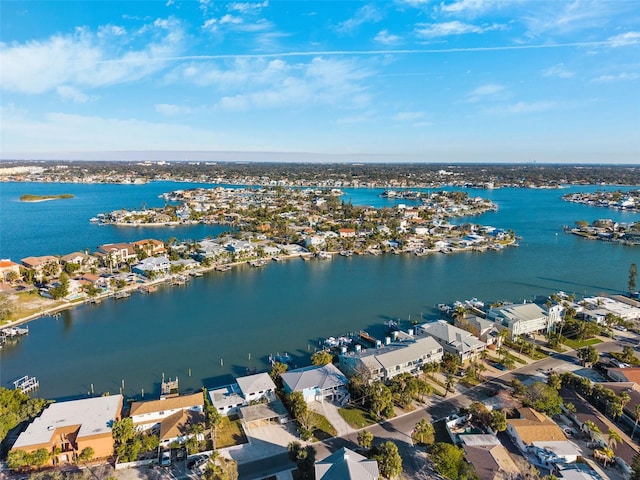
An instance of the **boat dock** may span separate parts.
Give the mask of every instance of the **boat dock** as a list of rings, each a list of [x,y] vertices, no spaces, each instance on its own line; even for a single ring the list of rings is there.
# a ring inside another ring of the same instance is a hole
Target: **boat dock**
[[[225,272],[231,270],[232,267],[229,265],[219,265],[215,267],[215,270],[221,272]]]
[[[14,389],[19,390],[23,393],[27,394],[38,389],[39,389],[39,384],[38,380],[34,377],[30,377],[27,375],[24,376],[13,382],[14,386]]]
[[[158,290],[156,285],[144,285],[140,287],[139,286],[139,290],[144,293],[152,293]]]

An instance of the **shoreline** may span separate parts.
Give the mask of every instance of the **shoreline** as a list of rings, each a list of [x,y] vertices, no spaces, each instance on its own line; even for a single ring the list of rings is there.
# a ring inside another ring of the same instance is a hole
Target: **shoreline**
[[[154,286],[171,283],[172,279],[177,276],[190,276],[192,272],[201,274],[215,271],[222,266],[227,266],[232,269],[242,265],[249,265],[249,263],[258,259],[249,259],[228,263],[216,264],[206,267],[199,267],[186,272],[181,272],[177,274],[170,274],[161,278],[147,281],[143,283],[126,286],[119,290],[109,291],[93,297],[86,297],[76,300],[68,300],[63,304],[44,309],[39,312],[1,324],[0,329],[21,325],[71,309],[87,304],[98,303],[106,299],[114,297],[119,292],[132,293],[140,290],[144,287]],[[449,251],[443,252],[438,249],[425,249],[419,255],[414,251],[386,252],[372,253],[368,251],[353,251],[352,255],[358,256],[399,255],[413,255],[422,257],[434,254],[444,254],[474,251],[472,247],[451,247]],[[304,252],[277,256],[280,261],[291,260],[297,258],[307,261],[316,258],[316,253]],[[325,251],[331,256],[343,256],[340,251]],[[513,241],[503,244],[503,247],[514,245],[517,241]],[[264,257],[264,260],[273,261],[273,257]]]

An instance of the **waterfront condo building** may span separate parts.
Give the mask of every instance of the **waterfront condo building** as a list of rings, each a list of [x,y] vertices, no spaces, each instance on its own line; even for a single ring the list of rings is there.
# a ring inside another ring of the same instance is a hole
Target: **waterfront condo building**
[[[511,304],[489,309],[487,313],[487,318],[494,321],[502,329],[508,329],[511,338],[516,338],[520,336],[537,332],[548,332],[553,326],[561,321],[563,308],[560,304],[554,305],[546,309],[534,303],[525,303],[521,304]]]
[[[348,374],[353,374],[364,371],[369,373],[371,381],[378,380],[387,381],[397,375],[408,372],[414,374],[419,372],[424,364],[431,362],[441,362],[443,354],[443,347],[431,336],[417,337],[406,335],[394,335],[394,341],[389,337],[385,338],[385,343],[377,348],[363,349],[358,348],[351,352],[344,352],[339,355],[339,365],[342,371]]]
[[[123,401],[122,395],[107,396],[62,402],[57,402],[50,405],[21,433],[13,446],[11,450],[21,450],[30,453],[43,448],[52,454],[50,463],[67,462],[73,462],[83,450],[90,447],[94,452],[93,458],[104,458],[109,457],[113,454],[114,442],[112,435],[112,426],[115,421],[120,420]]]

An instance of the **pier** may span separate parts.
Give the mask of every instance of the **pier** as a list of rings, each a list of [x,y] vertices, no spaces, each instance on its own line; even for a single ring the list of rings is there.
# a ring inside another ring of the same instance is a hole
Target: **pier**
[[[27,375],[24,376],[13,382],[14,386],[14,389],[19,390],[23,393],[27,394],[38,389],[39,389],[39,384],[38,380],[34,377],[30,377]]]

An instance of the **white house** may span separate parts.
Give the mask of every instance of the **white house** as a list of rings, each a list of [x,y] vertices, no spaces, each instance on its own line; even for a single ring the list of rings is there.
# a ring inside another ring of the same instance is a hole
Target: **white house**
[[[267,373],[261,373],[237,378],[236,383],[221,387],[219,387],[209,390],[208,394],[212,405],[216,407],[219,412],[226,415],[237,413],[241,407],[247,406],[252,402],[263,400],[270,402],[276,399],[275,394],[276,387],[270,377]]]
[[[321,401],[327,399],[340,402],[347,397],[346,387],[348,380],[346,376],[332,364],[328,364],[321,366],[312,366],[284,372],[281,376],[284,384],[284,389],[286,393],[291,393],[297,391],[302,392],[306,402]]]
[[[169,259],[165,256],[160,256],[158,257],[148,257],[143,260],[132,267],[132,272],[138,273],[142,275],[146,275],[152,272],[155,273],[165,274],[169,272],[171,264]]]
[[[443,347],[445,351],[458,355],[462,362],[475,357],[486,348],[486,344],[476,337],[467,331],[454,326],[443,320],[424,324],[419,327],[419,331],[436,339]]]
[[[356,373],[363,369],[369,372],[371,380],[380,380],[387,381],[397,375],[408,372],[413,374],[421,371],[423,365],[430,362],[441,362],[443,354],[443,347],[431,336],[413,338],[409,341],[397,342],[391,342],[388,336],[384,344],[378,348],[362,349],[351,352],[345,352],[339,355],[339,365],[341,370],[349,374]]]
[[[487,318],[494,321],[502,327],[508,329],[512,339],[522,335],[537,332],[546,332],[550,330],[552,326],[561,321],[561,314],[563,307],[560,305],[553,305],[547,310],[540,306],[534,303],[525,303],[521,304],[511,304],[489,309],[487,313]]]

